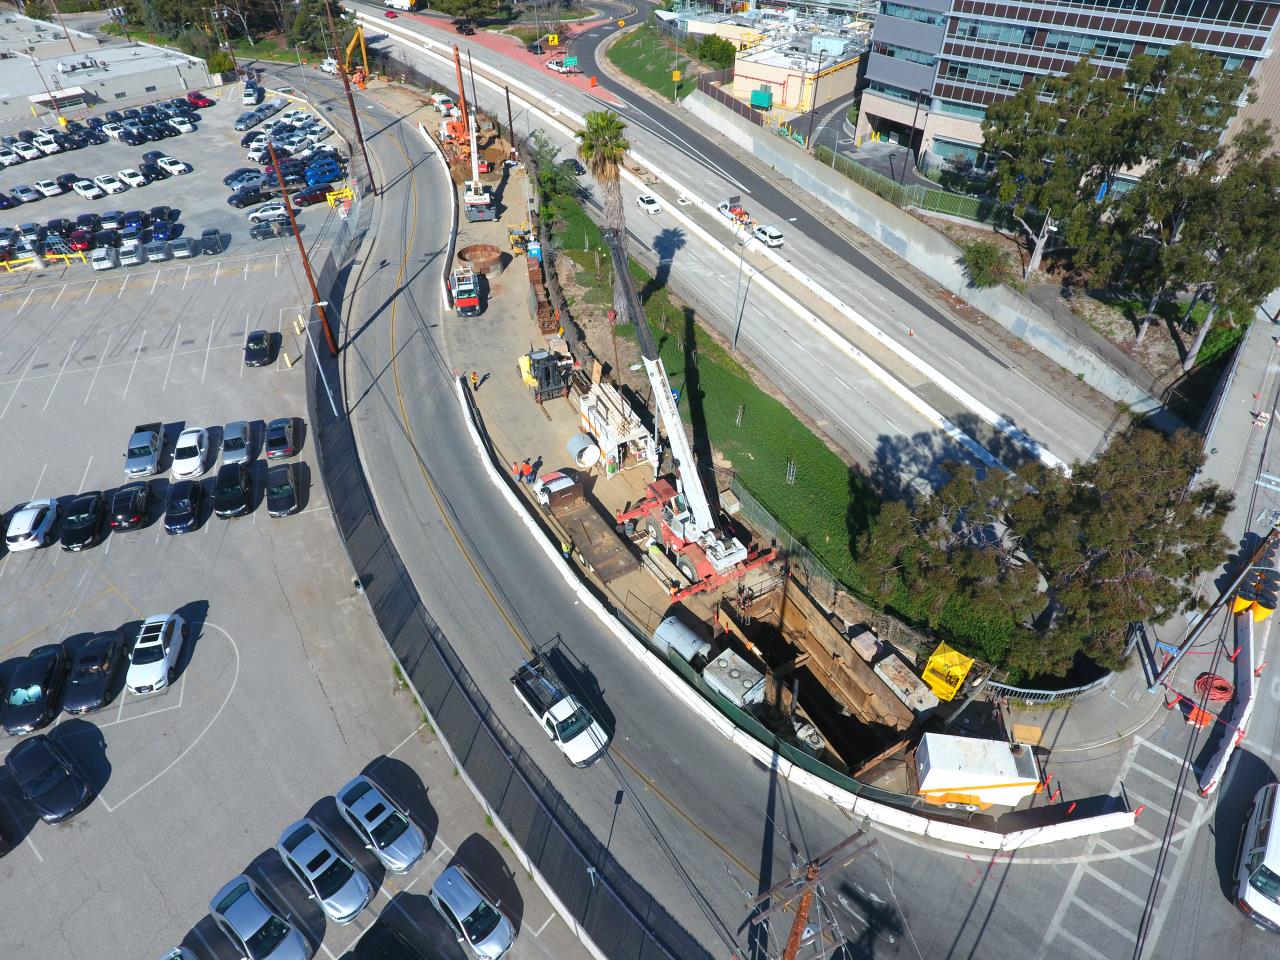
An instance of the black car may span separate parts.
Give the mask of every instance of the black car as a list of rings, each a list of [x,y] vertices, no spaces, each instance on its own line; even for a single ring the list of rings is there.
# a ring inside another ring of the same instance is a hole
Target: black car
[[[250,130],[242,138],[240,144],[242,148],[247,148],[260,137],[260,131]]]
[[[65,239],[77,227],[72,221],[66,218],[53,218],[46,222],[46,236],[51,235],[61,237]]]
[[[96,232],[102,228],[102,220],[97,214],[91,213],[85,213],[77,216],[75,222],[77,229],[85,229]]]
[[[272,198],[255,187],[244,191],[239,191],[229,196],[227,200],[228,204],[236,208],[243,208],[256,205]]]
[[[146,128],[148,133],[152,135],[152,139],[159,140],[171,138],[179,136],[179,132],[165,121],[148,127]]]
[[[170,484],[163,529],[169,534],[179,534],[192,531],[198,526],[201,502],[203,498],[203,487],[198,481],[184,480]]]
[[[291,237],[295,235],[294,225],[288,221],[270,220],[254,224],[249,232],[252,239],[263,240],[275,237]]]
[[[282,517],[290,515],[298,509],[299,501],[297,463],[282,463],[273,465],[268,469],[266,483],[268,514],[273,517]]]
[[[33,143],[36,136],[34,131],[27,129],[23,129],[18,132],[17,137],[18,139],[28,143]]]
[[[148,142],[148,137],[135,130],[125,129],[121,133],[119,138],[121,142],[131,146],[139,146]]]
[[[259,367],[268,365],[271,361],[271,337],[267,330],[254,330],[248,334],[244,349],[244,364],[249,367]]]
[[[74,173],[65,173],[55,178],[55,182],[61,187],[63,191],[67,191],[71,189],[73,184],[79,180],[85,179]]]
[[[560,165],[571,173],[576,176],[580,176],[586,173],[585,167],[575,158],[568,158],[562,161]]]
[[[139,172],[148,178],[148,182],[153,182],[168,179],[170,174],[154,163],[150,162],[141,162],[138,167]]]
[[[153,162],[167,155],[164,151],[156,150],[146,151],[142,156],[142,162]]]
[[[130,529],[146,523],[149,500],[149,488],[146,482],[140,481],[121,486],[111,498],[110,517],[111,528]]]
[[[109,122],[121,123],[127,118],[124,113],[117,111],[108,111],[105,115],[106,121]],[[137,116],[136,111],[134,111],[132,116]]]
[[[462,35],[468,36],[476,34],[475,28],[471,22],[467,21],[459,21],[455,23],[456,32]]]
[[[70,714],[84,714],[101,708],[109,702],[115,692],[120,669],[127,662],[125,641],[118,629],[95,635],[83,645],[73,658],[63,700],[63,709]]]
[[[203,231],[200,237],[200,249],[203,254],[208,255],[216,255],[223,252],[224,245],[221,231],[216,228],[208,228]]]
[[[94,491],[82,494],[74,499],[67,508],[66,516],[63,522],[60,535],[61,549],[69,551],[78,551],[95,545],[99,542],[102,523],[106,510],[106,499],[102,492]]]
[[[59,712],[59,697],[66,679],[68,660],[65,649],[58,643],[35,648],[18,666],[13,674],[4,712],[3,729],[12,736],[29,733],[49,723]]]
[[[222,465],[217,474],[213,490],[214,510],[218,517],[225,519],[245,515],[249,510],[251,491],[251,483],[246,463]]]
[[[230,172],[223,180],[224,185],[229,186],[232,181],[245,174],[258,173],[257,168],[251,167],[240,167]]]
[[[91,129],[96,131],[102,129],[107,121],[97,117],[90,117],[86,119],[85,124]]]
[[[99,129],[95,128],[88,131],[82,136],[84,140],[91,144],[98,145],[103,144],[108,142],[110,138]]]
[[[100,225],[102,229],[108,229],[117,230],[123,227],[125,215],[123,211],[115,210],[108,210],[103,213],[100,218]]]
[[[95,249],[104,247],[119,248],[122,242],[119,232],[116,230],[101,230],[93,233],[93,246]]]
[[[38,735],[25,740],[13,748],[5,759],[5,767],[24,795],[45,822],[60,823],[89,805],[94,796],[93,788],[72,759],[62,747],[45,735]]]
[[[82,134],[86,129],[85,125],[76,120],[68,120],[65,125],[65,129],[69,133]]]
[[[167,205],[158,205],[152,207],[149,212],[150,218],[153,224],[166,221],[172,221],[177,219],[174,209]]]

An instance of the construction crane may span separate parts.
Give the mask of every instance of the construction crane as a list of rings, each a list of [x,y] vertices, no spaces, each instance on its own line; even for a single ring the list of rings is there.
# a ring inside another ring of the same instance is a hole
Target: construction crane
[[[343,69],[359,89],[365,89],[367,79],[370,74],[365,37],[363,27],[357,24],[353,35],[346,48]],[[352,61],[353,53],[358,44],[363,69],[352,72]]]
[[[628,311],[640,344],[643,365],[652,389],[657,422],[666,434],[673,462],[674,478],[659,477],[660,464],[655,462],[655,481],[647,486],[647,495],[629,509],[616,513],[617,523],[642,522],[653,541],[676,555],[676,565],[690,585],[672,594],[676,600],[717,587],[771,561],[776,554],[772,548],[762,551],[750,549],[720,525],[698,472],[691,445],[685,433],[670,383],[630,274],[629,265],[617,232],[608,228],[602,233],[610,250],[615,275],[624,279]]]

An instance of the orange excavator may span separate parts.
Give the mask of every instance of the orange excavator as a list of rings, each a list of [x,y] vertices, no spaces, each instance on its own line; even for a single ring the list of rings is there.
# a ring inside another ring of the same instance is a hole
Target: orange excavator
[[[354,33],[346,48],[344,68],[345,72],[359,90],[364,90],[370,73],[367,55],[367,50],[364,33],[362,26],[357,25]],[[353,53],[358,44],[362,67],[353,72],[352,67]]]

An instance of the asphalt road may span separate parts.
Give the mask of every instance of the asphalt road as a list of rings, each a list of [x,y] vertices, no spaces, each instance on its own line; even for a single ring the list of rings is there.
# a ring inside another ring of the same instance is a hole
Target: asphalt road
[[[457,411],[443,326],[455,319],[442,313],[439,280],[449,225],[436,214],[448,187],[436,158],[426,156],[411,113],[398,120],[361,95],[360,107],[378,132],[369,143],[380,183],[391,184],[380,204],[353,298],[347,305],[346,397],[380,508],[424,599],[496,711],[574,808],[641,884],[714,952],[749,952],[745,902],[791,869],[794,857],[817,855],[858,826],[830,807],[775,780],[673,702],[578,604],[480,470]],[[1066,937],[1045,938],[1087,848],[1078,841],[1010,859],[917,845],[872,826],[882,854],[856,862],[826,888],[826,902],[859,956],[960,958],[995,953],[1025,954],[1031,944],[1040,958],[1079,957],[1079,949]],[[559,634],[612,715],[616,738],[608,760],[585,772],[569,769],[515,701],[505,681],[530,644]],[[1087,912],[1063,918],[1056,927],[1087,943],[1103,943],[1110,932],[1105,904],[1101,919]],[[1113,837],[1118,854],[1094,851],[1093,859],[1127,856],[1148,840],[1129,835]]]

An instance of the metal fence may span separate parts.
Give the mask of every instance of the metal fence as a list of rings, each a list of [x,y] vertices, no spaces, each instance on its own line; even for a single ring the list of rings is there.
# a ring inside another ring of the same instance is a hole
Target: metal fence
[[[720,84],[733,81],[734,70],[730,68],[725,70],[702,73],[697,78],[697,89],[727,108],[758,126],[764,126],[763,114],[721,89]]]

